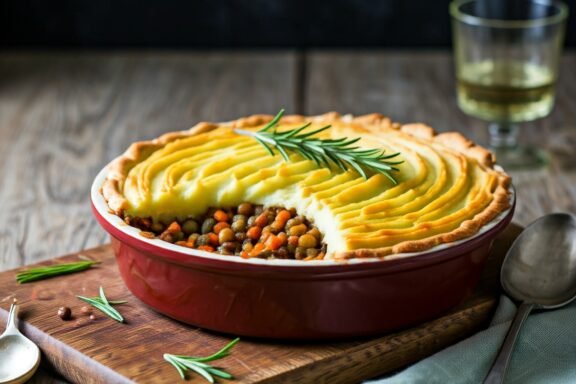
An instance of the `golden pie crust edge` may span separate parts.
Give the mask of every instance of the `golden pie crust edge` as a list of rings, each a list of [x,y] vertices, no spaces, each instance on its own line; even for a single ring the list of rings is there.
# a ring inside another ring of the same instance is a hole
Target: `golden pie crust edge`
[[[381,114],[376,113],[359,116],[341,115],[335,111],[316,116],[288,115],[281,118],[280,123],[290,124],[310,121],[322,124],[327,124],[340,122],[360,124],[364,128],[375,133],[382,129],[396,129],[417,138],[437,143],[458,151],[467,157],[475,159],[482,167],[488,168],[498,173],[498,183],[494,191],[494,198],[486,208],[472,219],[464,221],[458,228],[452,231],[422,239],[402,242],[388,249],[360,249],[334,252],[334,259],[345,259],[375,257],[382,258],[391,254],[419,252],[427,250],[437,245],[461,240],[472,236],[501,213],[511,207],[510,192],[511,179],[509,175],[494,167],[496,159],[492,152],[476,144],[458,132],[448,132],[438,133],[428,125],[421,123],[399,124]],[[201,122],[186,131],[170,132],[152,140],[136,142],[130,145],[127,150],[108,165],[108,172],[101,188],[101,192],[113,214],[122,216],[129,203],[122,193],[122,186],[132,168],[169,142],[182,138],[210,131],[224,125],[234,128],[247,128],[260,126],[269,122],[275,117],[271,115],[254,115],[223,123]]]

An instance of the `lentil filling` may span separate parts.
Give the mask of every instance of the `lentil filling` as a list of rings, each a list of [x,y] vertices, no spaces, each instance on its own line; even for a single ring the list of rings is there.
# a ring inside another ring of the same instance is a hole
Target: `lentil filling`
[[[124,220],[127,224],[140,229],[142,237],[155,238],[185,247],[227,255],[236,255],[244,258],[287,259],[306,260],[323,259],[326,253],[326,244],[322,242],[323,237],[319,230],[305,217],[297,214],[295,209],[286,209],[282,207],[265,207],[245,202],[236,207],[228,208],[211,208],[204,215],[165,223],[148,218],[124,216]]]

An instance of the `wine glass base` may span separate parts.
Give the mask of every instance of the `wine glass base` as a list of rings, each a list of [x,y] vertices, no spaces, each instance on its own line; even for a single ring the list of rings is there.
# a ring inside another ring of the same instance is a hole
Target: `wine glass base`
[[[537,148],[526,146],[518,146],[511,148],[491,148],[492,152],[496,155],[496,163],[501,166],[506,170],[535,169],[546,167],[548,165],[549,159],[547,152]]]

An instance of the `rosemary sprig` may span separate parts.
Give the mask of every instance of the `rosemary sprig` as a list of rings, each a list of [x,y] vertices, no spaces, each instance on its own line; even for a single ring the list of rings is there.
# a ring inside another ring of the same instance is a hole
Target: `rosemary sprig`
[[[100,287],[99,292],[99,297],[92,297],[90,298],[82,296],[77,295],[77,298],[88,303],[108,316],[115,320],[119,322],[124,322],[124,317],[111,305],[122,304],[127,302],[125,301],[116,301],[108,300],[104,293],[103,287]]]
[[[68,263],[55,265],[44,267],[33,268],[17,273],[16,277],[16,281],[21,284],[53,277],[82,271],[88,269],[93,265],[99,263],[99,261],[79,261],[81,262]]]
[[[219,369],[213,367],[205,363],[228,356],[231,348],[241,340],[236,338],[219,351],[207,357],[198,357],[178,355],[168,354],[167,353],[163,355],[164,359],[175,367],[183,380],[186,380],[186,372],[190,370],[205,378],[208,382],[212,383],[216,382],[214,376],[226,379],[235,379],[232,375]]]
[[[320,139],[314,136],[330,128],[330,124],[315,130],[303,133],[305,129],[311,126],[311,121],[298,128],[279,132],[277,125],[284,113],[284,108],[263,128],[255,132],[238,129],[234,129],[237,134],[253,137],[274,157],[273,148],[277,149],[285,161],[289,161],[288,150],[295,151],[307,159],[312,160],[319,166],[324,166],[330,168],[330,162],[335,163],[342,171],[348,171],[348,166],[354,169],[364,178],[368,178],[365,169],[382,174],[396,184],[398,183],[391,172],[400,170],[394,166],[403,162],[401,161],[388,161],[391,159],[397,157],[399,153],[386,155],[384,150],[378,149],[363,149],[355,145],[361,138]]]

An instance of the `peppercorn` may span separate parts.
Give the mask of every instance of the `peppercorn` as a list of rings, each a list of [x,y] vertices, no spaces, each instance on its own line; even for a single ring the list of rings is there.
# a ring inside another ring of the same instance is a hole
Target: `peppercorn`
[[[81,313],[85,315],[90,315],[93,311],[92,307],[90,306],[82,306],[81,309]]]
[[[57,314],[61,319],[66,321],[71,319],[72,317],[72,312],[70,308],[68,307],[60,307],[57,312]]]

